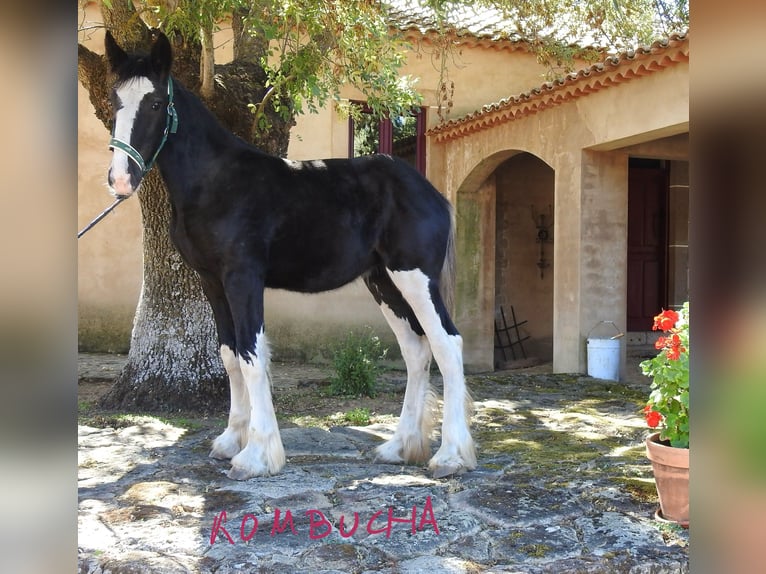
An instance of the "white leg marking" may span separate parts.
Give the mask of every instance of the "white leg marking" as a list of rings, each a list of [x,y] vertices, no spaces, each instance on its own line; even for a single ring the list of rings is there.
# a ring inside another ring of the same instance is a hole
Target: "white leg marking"
[[[431,359],[431,352],[427,337],[416,335],[407,321],[396,316],[388,306],[381,304],[381,309],[399,344],[407,369],[407,384],[400,419],[393,437],[377,448],[377,459],[387,462],[424,462],[431,456],[430,439],[433,424],[433,412],[435,405],[435,397],[429,383],[429,370]]]
[[[145,96],[154,91],[154,86],[148,78],[140,77],[132,80],[121,86],[116,90],[116,94],[120,108],[115,114],[114,137],[130,145],[133,128],[140,104]],[[135,191],[131,188],[128,167],[130,160],[127,154],[122,150],[114,149],[109,172],[113,181],[110,191],[118,195],[129,195]]]
[[[469,424],[472,402],[466,388],[463,370],[462,351],[462,338],[458,335],[449,335],[442,326],[440,318],[430,296],[428,277],[419,270],[401,271],[387,270],[392,279],[412,308],[428,338],[435,358],[444,380],[444,407],[441,446],[429,462],[429,467],[436,478],[463,472],[476,468],[476,452],[474,443],[470,433]]]
[[[240,366],[239,360],[232,349],[226,345],[222,345],[220,350],[223,363],[229,377],[231,404],[227,428],[220,436],[215,439],[210,455],[211,457],[221,459],[230,459],[240,452],[247,442],[250,411],[250,402],[248,393]]]
[[[249,355],[240,357],[240,366],[250,401],[250,414],[247,443],[244,449],[231,459],[232,467],[228,474],[231,479],[244,480],[252,477],[276,474],[283,468],[286,460],[272,401],[269,368],[270,355],[267,341],[263,330],[256,336],[255,357]]]

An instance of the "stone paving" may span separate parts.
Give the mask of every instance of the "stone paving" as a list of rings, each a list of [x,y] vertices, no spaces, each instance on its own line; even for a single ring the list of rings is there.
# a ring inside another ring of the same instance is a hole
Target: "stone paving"
[[[237,482],[224,476],[229,464],[206,457],[212,440],[223,428],[212,426],[191,430],[151,417],[134,416],[113,427],[79,426],[79,480],[78,545],[80,573],[232,573],[236,572],[399,573],[432,572],[467,573],[647,573],[688,572],[688,531],[653,519],[657,503],[648,463],[643,454],[643,437],[648,434],[640,414],[640,403],[648,385],[637,377],[635,365],[623,384],[577,375],[551,375],[549,366],[468,377],[476,405],[474,431],[479,447],[479,466],[475,471],[447,479],[432,479],[423,467],[374,464],[373,448],[393,432],[393,424],[329,428],[295,427],[281,430],[289,462],[280,475]],[[80,362],[81,379],[108,379],[118,372],[124,357],[83,355]],[[273,368],[275,390],[298,377],[303,381],[327,377],[329,371],[321,366],[279,365]]]

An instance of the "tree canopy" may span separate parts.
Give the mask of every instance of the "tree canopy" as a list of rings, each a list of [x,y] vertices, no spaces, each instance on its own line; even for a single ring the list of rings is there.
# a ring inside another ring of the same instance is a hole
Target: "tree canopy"
[[[256,62],[265,72],[267,89],[261,102],[249,104],[258,119],[259,130],[270,126],[263,110],[269,105],[286,120],[297,114],[317,111],[331,99],[338,100],[341,87],[351,84],[361,91],[374,115],[399,115],[420,102],[415,79],[401,74],[407,42],[388,16],[390,8],[415,7],[443,37],[442,50],[448,53],[451,33],[458,32],[466,12],[479,13],[506,36],[525,40],[553,76],[571,71],[575,59],[596,60],[604,50],[626,49],[687,28],[689,20],[688,0],[394,0],[388,2],[376,0],[137,0],[135,15],[151,26],[159,27],[167,33],[178,33],[188,42],[200,46],[200,93],[210,99],[215,89],[215,57],[212,34],[224,22],[231,22],[234,34],[234,56]],[[118,5],[122,0],[102,0],[107,13],[123,10]]]

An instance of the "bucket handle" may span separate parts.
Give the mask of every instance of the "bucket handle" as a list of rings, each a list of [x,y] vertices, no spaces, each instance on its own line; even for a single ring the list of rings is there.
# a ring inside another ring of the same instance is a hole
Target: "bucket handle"
[[[617,332],[617,334],[611,337],[610,336],[610,340],[618,339],[624,336],[624,332],[621,332],[613,321],[600,321],[595,325],[594,325],[588,333],[585,339],[589,338],[592,331],[602,324],[611,324]]]

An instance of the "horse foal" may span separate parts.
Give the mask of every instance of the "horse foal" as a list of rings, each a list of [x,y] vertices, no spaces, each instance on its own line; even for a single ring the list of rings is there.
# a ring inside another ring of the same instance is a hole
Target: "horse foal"
[[[171,76],[172,52],[168,39],[160,32],[149,55],[126,54],[107,31],[105,54],[117,78],[112,93],[115,129],[110,144],[114,152],[108,175],[109,190],[118,197],[133,195],[156,160],[167,187],[172,210],[171,239],[185,261],[196,270],[215,319],[222,360],[230,381],[231,404],[227,427],[213,443],[211,457],[231,460],[230,478],[241,480],[278,473],[285,465],[285,454],[273,408],[269,370],[269,350],[264,328],[264,288],[313,293],[335,289],[361,277],[372,294],[396,337],[407,368],[407,386],[399,423],[393,437],[377,448],[377,459],[394,463],[427,461],[435,477],[443,477],[476,467],[475,447],[469,429],[471,405],[463,374],[462,341],[442,297],[443,273],[449,274],[454,256],[454,220],[451,205],[418,171],[399,159],[384,155],[298,162],[270,156],[225,130],[199,99]],[[429,366],[433,356],[444,378],[444,405],[440,448],[431,456],[434,395],[429,382]]]

